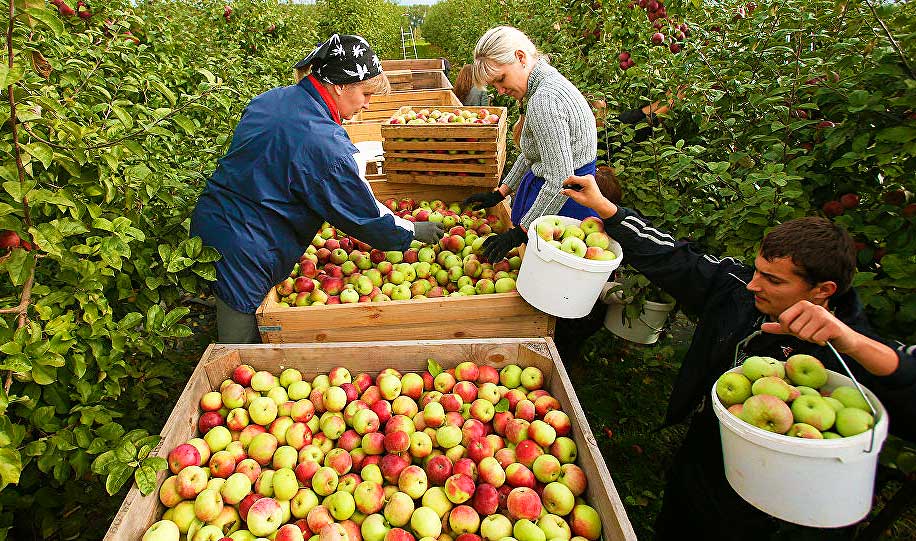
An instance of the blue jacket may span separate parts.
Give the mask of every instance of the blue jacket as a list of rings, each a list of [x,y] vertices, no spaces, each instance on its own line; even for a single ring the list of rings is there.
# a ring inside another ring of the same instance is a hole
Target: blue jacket
[[[325,221],[380,250],[404,250],[409,246],[414,233],[395,225],[392,215],[381,215],[375,200],[360,176],[353,156],[357,151],[344,129],[333,120],[328,108],[308,78],[303,78],[299,84],[272,89],[254,98],[246,108],[236,128],[227,154],[222,158],[199,199],[191,219],[191,235],[200,236],[205,244],[216,248],[223,257],[216,263],[217,277],[214,294],[235,309],[244,313],[254,313],[271,287],[285,278]]]

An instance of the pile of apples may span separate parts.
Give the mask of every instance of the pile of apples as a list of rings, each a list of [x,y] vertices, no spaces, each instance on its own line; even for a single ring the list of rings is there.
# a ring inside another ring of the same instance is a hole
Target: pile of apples
[[[597,217],[588,217],[581,221],[579,225],[564,225],[563,219],[558,216],[551,216],[539,218],[535,227],[536,234],[549,244],[563,251],[582,258],[603,261],[608,261],[616,258],[616,254],[610,249],[611,237],[605,233],[603,221]]]
[[[241,364],[217,389],[200,397],[199,436],[172,449],[167,458],[171,474],[160,487],[159,498],[167,508],[161,520],[150,527],[142,541],[252,541],[266,537],[274,541],[495,541],[598,540],[603,530],[598,512],[581,499],[589,483],[583,470],[576,465],[577,445],[570,437],[571,423],[558,400],[543,389],[544,377],[539,368],[508,365],[500,369],[467,361],[445,371],[432,359],[423,374],[385,369],[375,378],[364,372],[353,377],[344,366],[306,381],[297,369],[287,368],[279,376]]]
[[[497,216],[462,208],[457,202],[449,205],[440,200],[416,202],[406,198],[401,200],[387,199],[383,203],[400,217],[414,222],[423,221],[438,222],[448,229],[448,234],[436,245],[423,245],[415,240],[405,252],[378,250],[325,224],[295,266],[289,277],[275,287],[281,306],[305,306],[479,295],[515,291],[515,283],[521,263],[518,250],[514,249],[502,260],[492,263],[478,254],[485,239],[496,231],[503,231],[506,227]]]
[[[391,117],[387,123],[392,124],[418,125],[423,124],[462,124],[483,125],[498,124],[500,118],[498,114],[492,113],[485,108],[474,111],[466,109],[455,109],[451,111],[441,111],[437,109],[429,109],[425,108],[418,111],[409,108],[399,112]]]
[[[868,404],[856,388],[851,386],[840,386],[830,391],[824,388],[828,380],[828,372],[818,359],[809,355],[798,354],[790,357],[783,363],[770,357],[754,356],[747,358],[739,371],[725,373],[717,381],[715,387],[716,393],[722,404],[738,418],[761,429],[793,437],[813,439],[830,439],[854,436],[873,428],[874,419]]]

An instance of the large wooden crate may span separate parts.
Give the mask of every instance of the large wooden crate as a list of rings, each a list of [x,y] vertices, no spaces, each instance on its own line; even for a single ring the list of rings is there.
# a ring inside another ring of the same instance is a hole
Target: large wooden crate
[[[444,72],[445,65],[442,58],[437,58],[433,59],[404,59],[382,60],[381,64],[383,71],[387,72],[391,71],[410,70],[439,70]]]
[[[500,368],[508,364],[539,367],[544,375],[546,389],[560,402],[562,410],[568,414],[573,424],[571,436],[577,444],[578,455],[577,462],[588,477],[587,500],[601,515],[604,541],[636,541],[636,536],[568,376],[551,338],[512,339],[422,341],[418,340],[365,343],[273,345],[210,345],[190,378],[162,431],[162,442],[150,455],[165,458],[170,450],[196,436],[196,429],[199,416],[198,400],[204,393],[217,388],[239,364],[250,364],[256,369],[277,373],[288,367],[299,369],[309,379],[336,366],[345,366],[355,373],[364,371],[376,376],[386,366],[404,372],[425,370],[430,357],[447,369],[467,360]],[[129,491],[105,537],[105,541],[138,541],[148,527],[160,517],[164,509],[156,495],[167,474],[164,470],[158,474],[156,494],[143,497],[135,484]]]
[[[463,297],[447,297],[371,303],[361,303],[298,307],[280,306],[276,291],[273,287],[255,313],[263,343],[294,343],[396,340],[408,336],[418,339],[482,338],[533,336],[550,336],[554,334],[555,318],[531,306],[516,292]],[[370,182],[375,197],[380,201],[390,198],[400,199],[460,201],[477,190],[473,187],[399,184],[387,181]],[[504,201],[490,210],[506,225],[510,224],[510,209]]]
[[[385,173],[391,181],[398,182],[434,184],[459,184],[483,187],[496,187],[501,177],[506,157],[507,109],[500,107],[475,107],[469,106],[460,108],[476,112],[484,109],[499,116],[499,124],[426,124],[412,125],[383,123],[381,127],[385,160]],[[405,106],[398,110],[397,114],[421,110],[416,106]]]
[[[454,87],[450,81],[441,70],[424,70],[420,71],[412,70],[396,70],[398,71],[385,72],[389,80],[393,92],[409,91],[414,90],[428,90],[445,89],[450,90]]]

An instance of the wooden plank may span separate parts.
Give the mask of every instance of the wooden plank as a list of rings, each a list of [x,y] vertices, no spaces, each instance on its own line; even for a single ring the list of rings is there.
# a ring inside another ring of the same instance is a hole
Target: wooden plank
[[[625,508],[617,492],[609,471],[589,425],[588,419],[578,400],[573,386],[562,362],[556,362],[554,374],[556,378],[550,388],[552,393],[559,401],[562,409],[572,420],[572,437],[577,444],[578,458],[577,462],[584,471],[588,480],[587,500],[597,511],[602,520],[604,541],[623,541],[636,539],[635,533],[627,516]],[[545,338],[550,358],[559,359],[559,354],[552,338]],[[615,517],[616,521],[607,521],[604,517]]]
[[[390,161],[399,161],[398,158],[403,158],[409,161],[410,159],[419,160],[417,159],[440,161],[453,161],[476,160],[494,159],[498,156],[496,152],[491,152],[479,153],[476,151],[454,151],[454,153],[450,153],[446,151],[440,151],[435,153],[425,152],[391,152],[386,155]]]
[[[550,335],[554,318],[542,313],[532,316],[504,317],[493,319],[486,317],[476,318],[462,314],[460,321],[442,320],[420,324],[386,324],[379,326],[368,326],[348,327],[340,326],[335,322],[325,322],[324,326],[295,329],[293,323],[280,319],[278,313],[268,313],[263,320],[269,323],[275,316],[278,323],[283,322],[282,332],[261,332],[263,343],[279,344],[349,342],[370,342],[380,340],[394,340],[407,336],[425,340],[472,338],[488,338],[509,336],[518,337],[532,337]],[[481,296],[478,308],[486,311],[486,299]]]
[[[308,380],[337,366],[346,366],[353,373],[366,372],[374,376],[383,368],[391,367],[403,372],[412,371],[421,372],[426,369],[427,359],[432,358],[447,369],[467,360],[500,368],[509,364],[538,367],[544,375],[546,388],[560,403],[573,422],[572,436],[578,447],[577,463],[588,475],[587,501],[602,517],[602,536],[607,541],[634,541],[636,537],[621,501],[552,340],[548,338],[504,338],[493,339],[428,341],[424,340],[354,343],[270,345],[210,345],[201,358],[163,430],[163,443],[154,453],[164,457],[176,445],[196,436],[197,401],[203,393],[215,388],[241,363],[251,364],[256,370],[267,370],[277,374],[284,368],[297,368]],[[156,496],[141,497],[135,485],[128,494],[105,537],[106,541],[135,541],[165,510]],[[164,474],[157,479],[157,491],[165,478]]]
[[[434,142],[436,151],[441,150],[448,152],[448,150],[470,152],[468,151],[494,153],[498,151],[496,139],[481,141],[460,141],[445,139],[412,140],[389,139],[384,142],[384,147],[386,151],[390,149],[395,152],[402,151],[422,151],[429,152],[430,148],[430,142]]]
[[[416,171],[421,172],[434,171],[446,173],[457,172],[463,172],[484,174],[492,176],[494,180],[498,180],[495,175],[498,169],[495,159],[488,163],[470,163],[460,162],[460,163],[438,160],[416,161],[399,161],[389,160],[386,156],[385,166],[386,174],[392,174],[396,172],[411,172]]]
[[[344,122],[343,127],[350,137],[351,142],[356,143],[366,141],[382,141],[381,130],[381,121],[358,121],[356,122]]]
[[[442,70],[444,73],[444,61],[440,58],[435,59],[403,59],[381,60],[382,70],[386,72],[390,71],[405,70]]]
[[[214,345],[210,345],[205,351],[200,362],[192,373],[161,432],[162,438],[158,446],[149,455],[167,458],[169,452],[177,446],[195,437],[197,430],[197,421],[199,417],[198,402],[201,396],[214,388],[212,382],[207,379],[203,365],[203,360],[208,358],[214,350]],[[135,541],[142,538],[145,531],[161,514],[163,508],[158,498],[158,490],[162,483],[170,474],[167,470],[157,473],[156,492],[144,497],[135,483],[131,486],[105,537],[105,541]]]
[[[428,184],[440,186],[452,186],[458,184],[466,186],[495,188],[499,179],[498,175],[477,176],[468,174],[464,176],[457,176],[453,175],[443,176],[390,172],[386,170],[386,175],[391,181],[401,183],[409,183]]]

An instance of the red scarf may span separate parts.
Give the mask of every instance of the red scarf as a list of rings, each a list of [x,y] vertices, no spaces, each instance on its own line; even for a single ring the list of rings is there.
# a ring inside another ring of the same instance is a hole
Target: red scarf
[[[342,122],[340,114],[336,104],[327,90],[311,73],[308,78],[315,88],[329,109],[333,120],[340,125]]]

